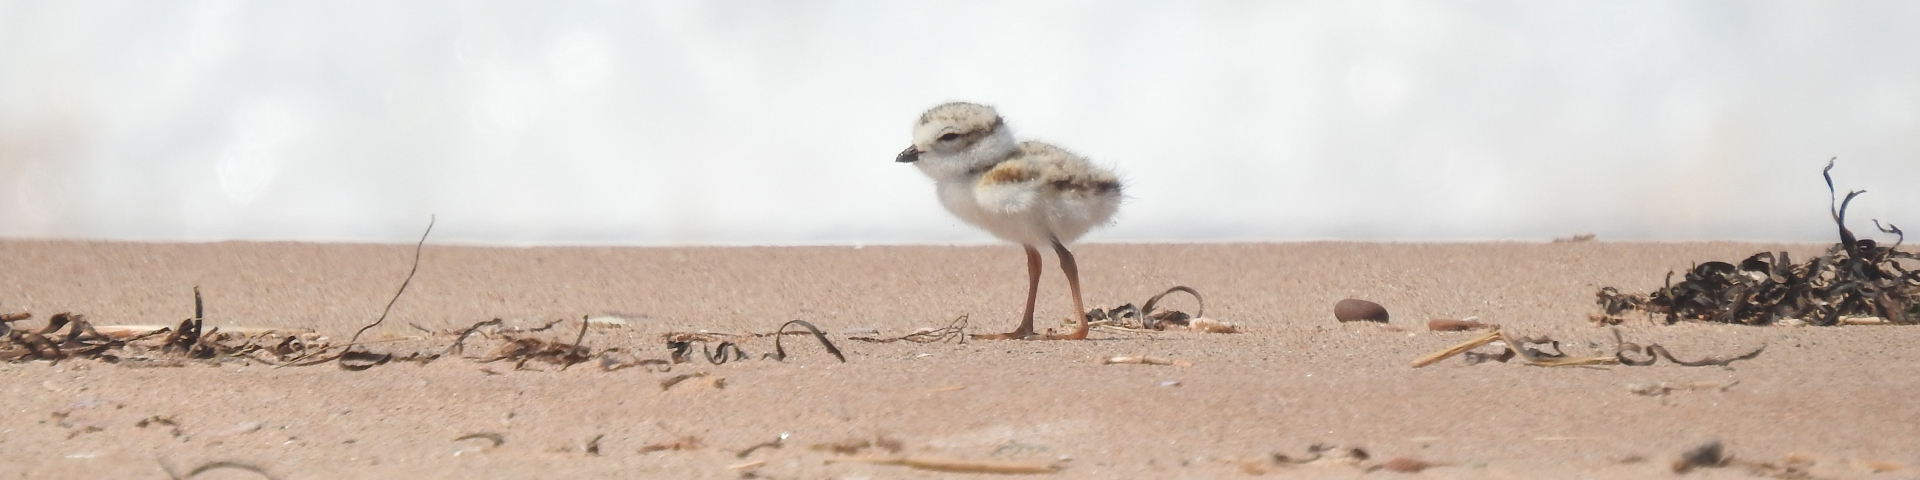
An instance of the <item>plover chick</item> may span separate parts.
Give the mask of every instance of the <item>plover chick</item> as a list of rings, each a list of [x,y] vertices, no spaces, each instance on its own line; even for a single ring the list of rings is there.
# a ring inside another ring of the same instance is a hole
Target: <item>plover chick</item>
[[[1076,264],[1066,245],[1095,227],[1106,224],[1116,212],[1122,197],[1122,184],[1112,172],[1056,146],[1034,141],[1018,142],[993,107],[957,102],[935,106],[921,115],[913,131],[913,145],[897,155],[897,162],[912,163],[934,180],[940,202],[952,214],[999,237],[1023,245],[1027,258],[1029,289],[1021,324],[1007,334],[974,336],[983,339],[1085,339],[1088,329]],[[1068,282],[1075,309],[1075,330],[1068,334],[1036,334],[1034,327],[1035,300],[1042,267],[1038,245],[1048,245],[1055,251]]]

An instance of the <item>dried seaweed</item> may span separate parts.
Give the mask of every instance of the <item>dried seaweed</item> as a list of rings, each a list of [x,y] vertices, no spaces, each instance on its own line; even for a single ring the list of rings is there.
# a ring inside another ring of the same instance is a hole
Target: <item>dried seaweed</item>
[[[966,344],[969,337],[964,332],[969,320],[969,315],[960,315],[946,327],[935,329],[923,329],[901,336],[884,338],[869,336],[850,337],[848,339],[874,343],[889,343],[899,341],[906,341],[916,343],[927,343],[942,342],[952,339],[961,344]]]
[[[226,469],[239,470],[255,473],[269,480],[276,478],[263,468],[256,465],[231,461],[214,461],[197,466],[190,470],[184,475],[179,474],[163,462],[161,464],[163,470],[172,480],[187,480],[209,471]]]
[[[693,345],[698,342],[703,357],[712,364],[717,365],[737,360],[744,360],[748,358],[744,351],[736,344],[731,341],[717,340],[712,335],[702,334],[667,334],[667,344],[672,364],[685,363],[689,361],[689,356],[693,350]],[[706,344],[717,341],[717,346],[709,349]]]
[[[1127,303],[1111,309],[1094,308],[1088,311],[1085,317],[1091,326],[1133,332],[1163,331],[1172,328],[1218,333],[1235,333],[1239,331],[1238,325],[1204,317],[1204,299],[1197,290],[1186,286],[1175,286],[1150,298],[1139,307]],[[1160,301],[1166,296],[1176,292],[1188,293],[1196,300],[1196,311],[1191,314],[1179,310],[1159,308]]]
[[[1764,351],[1767,346],[1763,345],[1748,353],[1726,358],[1717,358],[1711,357],[1696,361],[1685,361],[1677,359],[1663,347],[1657,344],[1650,344],[1645,347],[1629,342],[1624,341],[1617,328],[1613,332],[1616,342],[1616,357],[1621,364],[1631,366],[1645,366],[1654,364],[1658,358],[1665,358],[1669,361],[1679,365],[1692,367],[1705,366],[1726,366],[1735,361],[1748,360],[1756,357]],[[1628,357],[1628,352],[1638,355],[1645,355],[1649,357],[1642,360],[1635,360]]]
[[[1650,344],[1645,347],[1625,341],[1617,329],[1613,331],[1616,341],[1616,353],[1611,356],[1579,357],[1566,355],[1560,350],[1559,342],[1547,337],[1515,336],[1497,328],[1485,334],[1414,360],[1410,366],[1420,368],[1457,355],[1466,354],[1470,364],[1479,363],[1489,360],[1503,362],[1518,358],[1529,365],[1550,367],[1565,366],[1609,365],[1646,366],[1654,364],[1659,357],[1683,366],[1727,366],[1733,362],[1755,358],[1765,350],[1765,344],[1750,352],[1732,357],[1712,357],[1695,361],[1680,361],[1659,344]],[[1494,354],[1481,354],[1470,352],[1475,348],[1495,342],[1504,342],[1502,353]],[[1630,358],[1629,353],[1650,357],[1642,360]]]
[[[132,361],[130,365],[153,364],[176,365],[183,360],[212,362],[235,361],[255,361],[277,365],[288,357],[304,352],[322,338],[307,332],[295,332],[256,328],[240,328],[233,332],[223,332],[216,328],[203,331],[200,318],[187,319],[174,327],[144,326],[96,326],[80,314],[60,313],[49,318],[48,324],[36,330],[11,330],[0,343],[0,361],[22,361],[45,360],[55,362],[71,358],[81,358],[113,363]]]
[[[581,326],[573,344],[528,337],[516,337],[509,334],[503,335],[508,341],[497,347],[486,356],[474,360],[484,363],[506,360],[515,361],[515,369],[523,369],[529,362],[536,361],[559,365],[563,370],[573,365],[586,362],[594,357],[591,348],[582,344],[588,323],[583,315]],[[480,322],[461,335],[462,340],[479,326],[493,322]],[[554,323],[549,323],[545,328],[550,328]]]
[[[779,340],[786,335],[786,330],[789,326],[796,325],[803,327],[817,339],[829,353],[836,357],[840,362],[845,363],[846,359],[842,353],[826,336],[822,331],[810,323],[803,320],[795,319],[784,324],[775,332],[775,352],[763,356],[763,358],[770,358],[776,361],[783,361],[788,357]]]
[[[1613,287],[1602,287],[1596,294],[1596,302],[1606,314],[1595,318],[1596,323],[1617,324],[1624,313],[1635,310],[1664,315],[1666,324],[1690,321],[1763,325],[1792,321],[1816,325],[1839,325],[1847,317],[1877,317],[1893,324],[1920,324],[1920,270],[1911,270],[1901,261],[1920,261],[1920,255],[1896,249],[1904,242],[1904,233],[1896,226],[1873,221],[1878,231],[1898,236],[1894,245],[1882,247],[1875,240],[1858,238],[1846,225],[1847,207],[1865,190],[1854,190],[1840,197],[1829,173],[1835,167],[1832,160],[1821,173],[1830,192],[1830,210],[1840,241],[1807,263],[1794,263],[1787,252],[1759,252],[1736,264],[1714,261],[1693,265],[1676,284],[1670,271],[1665,286],[1649,294],[1623,294]]]
[[[356,332],[347,343],[349,349],[357,343],[359,337],[366,331],[383,323],[394,305],[407,287],[418,270],[421,254],[426,240],[435,222],[435,217],[430,215],[430,220],[421,238],[416,244],[416,250],[413,256],[412,267],[400,286],[383,309],[382,313],[375,321],[364,326]]]

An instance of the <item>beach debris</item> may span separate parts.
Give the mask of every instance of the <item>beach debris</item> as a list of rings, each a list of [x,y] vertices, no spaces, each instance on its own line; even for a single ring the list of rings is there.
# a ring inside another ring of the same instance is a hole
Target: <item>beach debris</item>
[[[1027,462],[965,460],[923,456],[851,456],[827,459],[827,463],[857,463],[904,466],[916,469],[934,471],[958,473],[1020,474],[1048,474],[1057,472],[1061,469],[1058,465]]]
[[[1631,383],[1627,385],[1628,391],[1636,395],[1647,396],[1664,396],[1675,391],[1684,391],[1713,390],[1724,392],[1741,382],[1738,380],[1724,382],[1683,382],[1677,383],[1673,382]]]
[[[384,323],[418,271],[425,243],[435,223],[432,217],[414,249],[411,268],[377,319],[359,328],[345,345],[334,346],[325,337],[303,328],[221,327],[208,326],[204,299],[197,285],[193,288],[194,314],[176,325],[93,325],[84,315],[65,312],[49,317],[46,325],[36,329],[21,329],[14,323],[33,318],[30,312],[0,314],[0,361],[60,361],[71,358],[93,359],[130,367],[181,366],[191,362],[255,361],[279,367],[335,364],[343,370],[356,371],[399,361],[428,363],[446,355],[461,355],[470,339],[483,338],[501,341],[484,356],[465,358],[483,363],[511,360],[519,370],[536,361],[559,365],[561,369],[597,359],[603,370],[610,371],[643,365],[660,373],[669,370],[674,363],[685,362],[693,341],[715,341],[720,334],[666,334],[671,359],[640,359],[616,347],[597,352],[583,343],[590,325],[621,326],[626,320],[608,315],[584,315],[572,343],[532,337],[522,332],[544,332],[566,321],[562,318],[531,329],[507,328],[501,318],[478,322],[459,332],[441,353],[414,352],[403,355],[370,351],[366,345],[419,338],[360,340],[367,331]],[[774,351],[761,357],[783,362],[788,356],[781,339],[788,334],[812,334],[830,354],[843,363],[846,357],[817,326],[800,319],[782,324],[776,332],[752,337],[774,336]],[[750,358],[739,345],[722,339],[715,351],[702,349],[709,361],[716,364]],[[965,337],[959,333],[966,321],[964,316],[943,332],[930,332],[924,339],[931,342],[949,336]],[[444,334],[410,323],[413,328],[434,336]],[[924,338],[909,335],[907,339],[918,341]],[[805,331],[787,331],[796,325]]]
[[[1676,359],[1663,347],[1653,343],[1645,347],[1624,341],[1616,328],[1613,333],[1616,341],[1616,353],[1612,356],[1577,357],[1565,355],[1560,349],[1558,342],[1548,337],[1517,337],[1509,334],[1503,329],[1495,328],[1485,334],[1416,359],[1410,364],[1414,368],[1420,368],[1498,341],[1504,350],[1500,354],[1470,356],[1473,364],[1486,360],[1503,362],[1517,358],[1530,365],[1551,367],[1566,366],[1611,365],[1644,366],[1653,365],[1659,357],[1683,366],[1725,366],[1735,361],[1748,360],[1756,357],[1766,349],[1764,344],[1750,352],[1733,357],[1721,358],[1711,357],[1696,361],[1684,361]],[[1649,356],[1636,361],[1629,354]]]
[[[184,433],[179,423],[172,416],[154,415],[135,422],[136,428],[146,428],[150,426],[164,426],[169,427],[169,432],[172,437],[180,437]]]
[[[31,313],[23,312],[0,314],[0,337],[11,336],[13,331],[11,322],[28,319],[32,317]]]
[[[683,374],[670,377],[661,381],[660,386],[663,392],[669,390],[682,383],[686,383],[690,380],[699,379],[693,384],[703,385],[712,389],[722,389],[726,386],[723,378],[711,375],[703,372],[704,373]]]
[[[746,458],[756,451],[765,448],[783,448],[785,440],[789,438],[791,434],[790,432],[782,432],[773,440],[754,445],[742,450],[736,454],[736,457],[742,459]]]
[[[733,341],[720,341],[709,334],[697,334],[674,333],[665,335],[671,364],[688,363],[694,342],[701,344],[700,350],[704,358],[711,364],[718,365],[737,360],[744,360],[748,357]],[[706,344],[715,341],[719,342],[715,348],[709,349]]]
[[[585,362],[593,358],[590,347],[582,345],[589,323],[584,316],[573,344],[528,337],[514,337],[510,335],[503,335],[508,341],[496,347],[485,356],[473,360],[482,363],[509,360],[514,362],[516,370],[523,369],[528,363],[536,360],[557,365],[563,370],[573,365]]]
[[[1714,439],[1685,451],[1680,456],[1671,466],[1672,471],[1676,473],[1686,473],[1698,468],[1717,468],[1726,465],[1730,459],[1725,452],[1721,440]]]
[[[639,448],[638,452],[642,454],[668,450],[679,451],[697,450],[704,447],[704,443],[697,437],[691,436],[682,436],[671,440],[653,443],[645,445]]]
[[[1389,313],[1384,307],[1377,303],[1360,299],[1349,298],[1338,301],[1334,307],[1334,317],[1341,322],[1367,321],[1372,322],[1389,323]]]
[[[1411,363],[1412,368],[1420,368],[1469,351],[1484,345],[1500,340],[1502,333],[1498,328],[1478,337],[1462,342],[1428,355],[1418,358]]]
[[[1194,364],[1189,361],[1181,359],[1173,359],[1161,357],[1147,356],[1110,356],[1100,359],[1099,363],[1103,365],[1114,364],[1167,365],[1185,367],[1190,367]]]
[[[916,343],[930,343],[954,340],[961,344],[965,344],[969,338],[964,331],[968,323],[969,315],[962,315],[956,318],[945,327],[939,328],[923,328],[902,336],[884,338],[878,337],[877,329],[868,328],[860,329],[848,329],[844,334],[855,335],[854,330],[863,330],[858,334],[863,336],[850,336],[850,340],[855,340],[874,343],[889,343],[899,341],[906,341]]]
[[[1270,455],[1271,461],[1275,464],[1283,466],[1300,465],[1323,466],[1356,466],[1372,457],[1367,451],[1358,447],[1346,447],[1316,443],[1309,446],[1305,455],[1296,457],[1277,452]]]
[[[1145,332],[1178,329],[1206,333],[1240,333],[1240,327],[1237,323],[1204,317],[1204,299],[1196,289],[1184,286],[1175,286],[1150,298],[1139,307],[1127,303],[1111,309],[1093,308],[1085,314],[1089,325],[1108,329],[1133,332]],[[1186,293],[1195,299],[1196,307],[1194,314],[1172,309],[1161,309],[1160,301],[1174,292]]]
[[[693,343],[700,343],[703,356],[712,364],[718,365],[733,361],[741,361],[750,358],[735,340],[743,339],[748,336],[704,332],[676,332],[662,335],[669,349],[672,363],[688,363]],[[841,362],[846,362],[845,356],[826,336],[822,331],[809,322],[797,319],[784,323],[775,333],[750,335],[753,337],[763,337],[770,336],[774,338],[774,352],[762,355],[761,359],[785,360],[787,356],[781,341],[784,336],[792,334],[812,334],[828,352]],[[802,327],[804,331],[787,332],[788,328],[795,325]],[[706,349],[708,342],[718,344],[713,350]]]
[[[416,245],[411,267],[408,274],[384,308],[380,316],[374,321],[358,329],[344,347],[341,354],[335,357],[342,360],[339,365],[342,369],[352,371],[364,370],[373,366],[385,363],[393,357],[355,352],[357,348],[365,349],[358,342],[360,336],[370,329],[382,324],[390,313],[393,306],[404,292],[417,272],[425,242],[435,222],[435,216],[430,215],[429,223]],[[356,357],[354,361],[346,361],[350,353]],[[198,300],[198,295],[196,290],[196,303]],[[322,364],[327,359],[321,359]]]
[[[776,361],[784,361],[787,357],[780,341],[789,326],[798,325],[804,328],[814,336],[823,346],[826,350],[842,363],[846,363],[846,358],[842,353],[826,336],[822,331],[810,323],[799,319],[795,319],[782,325],[775,333],[775,352],[763,356],[763,358],[770,358]]]
[[[506,442],[503,435],[495,432],[476,432],[457,437],[450,442],[454,444],[452,456],[460,456],[471,453],[479,453],[502,447]]]
[[[28,314],[14,314],[0,326],[6,326],[4,337],[0,337],[0,361],[22,361],[45,360],[56,363],[67,358],[91,359],[130,366],[165,364],[185,359],[214,362],[244,360],[277,363],[305,352],[309,345],[323,344],[326,339],[305,329],[283,329],[244,327],[224,329],[216,327],[204,329],[204,305],[197,286],[194,290],[195,316],[174,327],[144,325],[122,326],[95,326],[84,315],[65,312],[49,316],[47,324],[37,329],[14,328],[10,323],[30,318]]]
[[[1689,321],[1759,325],[1799,323],[1823,326],[1851,324],[1920,324],[1920,271],[1901,262],[1920,262],[1920,255],[1897,249],[1904,241],[1904,232],[1894,225],[1873,221],[1880,232],[1897,236],[1893,245],[1882,247],[1875,240],[1859,238],[1846,226],[1845,215],[1850,202],[1866,191],[1857,189],[1839,199],[1830,174],[1835,164],[1831,159],[1822,174],[1830,193],[1830,212],[1838,230],[1839,242],[1806,263],[1794,263],[1787,252],[1759,252],[1736,264],[1712,260],[1692,266],[1676,284],[1673,272],[1668,273],[1665,286],[1648,294],[1624,294],[1614,287],[1602,287],[1596,294],[1596,303],[1605,314],[1592,317],[1597,324],[1618,324],[1626,313],[1636,310],[1645,312],[1650,320],[1656,314],[1664,315],[1666,324]]]
[[[875,447],[890,453],[897,454],[904,450],[904,445],[901,441],[882,435],[871,440],[862,438],[857,438],[828,443],[817,443],[809,446],[809,450],[828,452],[843,455],[854,455]]]
[[[1464,319],[1433,319],[1429,320],[1428,325],[1430,331],[1465,331],[1492,328],[1497,328],[1499,325],[1481,323],[1477,321],[1477,317],[1468,317]]]
[[[269,480],[274,480],[276,477],[269,473],[263,468],[256,465],[246,463],[222,460],[205,463],[192,468],[184,475],[180,474],[164,462],[160,462],[163,471],[173,480],[187,480],[198,476],[203,473],[218,470],[239,470],[253,473]]]
[[[488,328],[498,329],[504,324],[504,320],[500,318],[493,318],[495,319],[485,321],[477,322],[461,332],[456,337],[444,351],[444,355],[458,355],[464,352],[465,341],[471,336],[477,333],[485,334],[481,329]]]
[[[1621,364],[1632,366],[1645,366],[1654,364],[1658,358],[1665,358],[1669,361],[1680,365],[1693,367],[1704,366],[1726,366],[1735,361],[1748,360],[1756,357],[1765,350],[1766,345],[1762,345],[1750,352],[1733,357],[1721,358],[1711,357],[1696,361],[1685,361],[1677,359],[1663,347],[1657,344],[1650,344],[1644,347],[1624,340],[1616,328],[1613,332],[1616,342],[1616,356]],[[1648,355],[1645,360],[1634,360],[1627,356],[1628,351],[1638,355]]]
[[[601,455],[601,441],[605,436],[604,432],[594,436],[583,445],[583,452],[590,456],[597,456]]]

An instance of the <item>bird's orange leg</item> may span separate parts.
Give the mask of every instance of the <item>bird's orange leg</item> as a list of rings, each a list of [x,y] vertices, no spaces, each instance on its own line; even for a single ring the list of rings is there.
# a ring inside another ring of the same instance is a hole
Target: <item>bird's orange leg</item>
[[[1056,335],[1050,332],[1039,339],[1048,340],[1081,340],[1086,338],[1089,330],[1089,326],[1082,298],[1076,263],[1073,256],[1062,243],[1056,240],[1052,245],[1060,261],[1060,266],[1068,281],[1075,308],[1075,317],[1076,329],[1071,333],[1063,335]]]
[[[1029,275],[1029,288],[1022,321],[1018,328],[1012,332],[1004,334],[991,334],[973,335],[973,339],[1029,339],[1034,338],[1034,316],[1037,293],[1042,267],[1040,253],[1030,245],[1023,245],[1027,258],[1027,263]]]

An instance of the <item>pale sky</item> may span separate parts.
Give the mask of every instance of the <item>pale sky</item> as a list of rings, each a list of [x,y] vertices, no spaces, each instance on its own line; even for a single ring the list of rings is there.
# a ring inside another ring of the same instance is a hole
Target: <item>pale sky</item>
[[[1082,241],[1534,241],[1586,232],[1605,240],[1834,240],[1820,168],[1836,155],[1839,188],[1868,190],[1850,213],[1855,231],[1870,232],[1875,218],[1920,230],[1920,2],[1719,1],[1307,2],[926,2],[24,1],[0,0],[0,237],[167,241],[256,240],[409,242],[436,214],[435,240],[491,244],[806,244],[989,243],[993,239],[941,211],[928,178],[894,160],[920,110],[953,99],[995,105],[1020,137],[1056,143],[1121,172],[1129,198],[1115,222]]]

